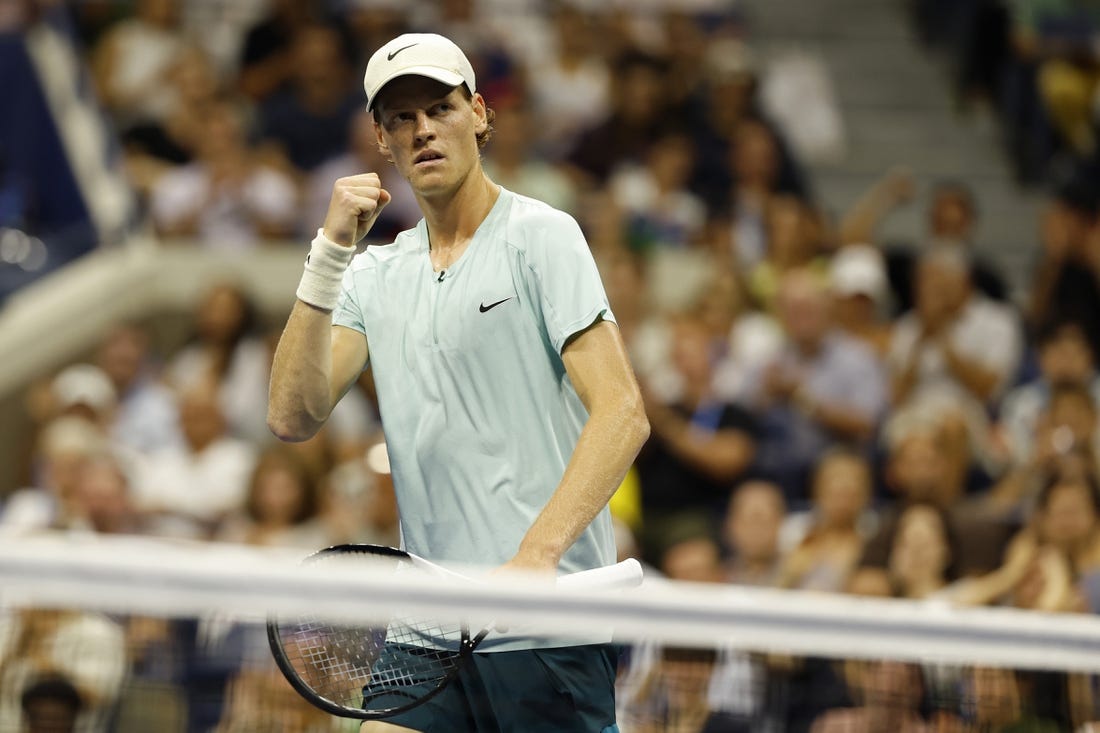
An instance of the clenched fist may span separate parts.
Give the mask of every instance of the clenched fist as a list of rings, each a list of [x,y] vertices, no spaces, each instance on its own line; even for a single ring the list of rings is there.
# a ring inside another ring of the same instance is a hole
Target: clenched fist
[[[324,235],[334,243],[354,247],[367,233],[382,210],[391,200],[390,194],[382,188],[379,176],[375,173],[365,173],[339,179],[335,182],[329,208],[325,220],[323,228]]]

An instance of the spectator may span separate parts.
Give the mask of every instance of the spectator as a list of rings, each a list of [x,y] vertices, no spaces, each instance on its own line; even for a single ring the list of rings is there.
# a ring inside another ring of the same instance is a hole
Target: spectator
[[[273,664],[262,665],[250,664],[234,674],[226,686],[225,704],[215,730],[219,733],[253,733],[257,731],[278,731],[282,733],[308,733],[330,729],[332,725],[330,716],[310,704],[298,694],[288,694],[284,677]]]
[[[180,445],[182,439],[178,426],[178,412],[173,394],[159,379],[150,355],[149,336],[145,328],[135,323],[118,323],[110,328],[97,348],[96,362],[110,380],[118,399],[110,429],[111,438],[120,445],[141,452],[147,452],[161,448]]]
[[[743,404],[750,398],[747,390],[754,373],[764,364],[774,359],[783,347],[784,337],[782,330],[771,315],[752,309],[745,285],[731,271],[718,271],[704,289],[694,307],[695,314],[711,332],[716,356],[714,371],[714,387],[716,396]]]
[[[825,455],[815,468],[811,486],[813,505],[805,532],[796,547],[785,556],[779,584],[783,587],[839,592],[845,588],[850,574],[855,568],[862,554],[866,531],[861,526],[871,495],[871,472],[867,461],[857,454],[839,450]]]
[[[963,602],[976,604],[999,603],[1047,611],[1081,611],[1087,604],[1086,595],[1092,583],[1091,578],[1082,584],[1082,578],[1095,574],[1100,558],[1098,519],[1100,515],[1100,492],[1094,475],[1065,472],[1056,469],[1040,493],[1034,515],[1028,525],[1013,537],[1007,548],[1003,564],[997,569],[970,582],[961,596]]]
[[[925,687],[920,668],[914,665],[893,661],[861,662],[855,665],[858,671],[854,676],[853,696],[862,703],[857,707],[831,710],[818,717],[810,729],[811,733],[874,733],[878,731],[893,731],[897,733],[930,733],[933,729],[920,715],[919,707]]]
[[[723,536],[729,555],[726,579],[733,584],[761,586],[775,586],[780,578],[781,556],[779,542],[780,529],[786,515],[786,506],[781,489],[776,484],[755,480],[742,483],[731,495],[723,530]]]
[[[588,187],[599,185],[607,181],[617,167],[624,164],[641,162],[651,141],[664,122],[667,111],[665,102],[667,65],[659,58],[639,51],[630,51],[617,59],[613,67],[613,75],[618,82],[612,89],[612,110],[602,122],[588,128],[579,135],[576,145],[566,159],[579,179]]]
[[[964,681],[967,699],[972,701],[972,724],[980,730],[1003,731],[1026,731],[1030,733],[1054,733],[1067,729],[1068,721],[1060,721],[1044,717],[1037,712],[1037,703],[1051,702],[1042,700],[1043,692],[1055,692],[1035,684],[1038,674],[1026,674],[999,668],[973,667]]]
[[[712,583],[724,581],[720,556],[720,549],[710,522],[684,518],[670,528],[666,525],[661,554],[658,560],[658,567],[661,574],[669,580]]]
[[[271,358],[269,346],[257,334],[257,318],[255,306],[246,293],[235,284],[221,283],[210,288],[200,302],[194,317],[194,333],[192,339],[170,361],[165,372],[168,383],[180,392],[203,386],[216,389],[221,410],[233,435],[259,443],[272,440],[266,425],[267,384]]]
[[[778,308],[787,343],[781,353],[758,372],[748,393],[756,395],[755,407],[761,417],[761,435],[757,467],[781,485],[790,503],[807,501],[809,472],[828,448],[838,441],[864,449],[868,448],[876,424],[886,404],[885,378],[873,353],[864,344],[840,332],[831,322],[825,289],[812,272],[796,270],[786,274],[780,285]]]
[[[108,375],[100,368],[91,364],[80,363],[68,366],[57,374],[50,384],[49,391],[53,411],[52,416],[74,416],[85,420],[106,434],[114,420],[118,404],[118,395]]]
[[[29,609],[16,612],[0,620],[0,730],[11,731],[24,730],[20,723],[23,715],[22,694],[44,678],[64,677],[76,691],[81,700],[76,731],[106,730],[111,712],[126,675],[125,640],[123,630],[116,622],[98,614],[49,609]],[[45,706],[35,705],[35,694],[30,699],[35,713],[42,713]]]
[[[748,288],[753,298],[765,311],[775,312],[780,283],[787,273],[797,270],[806,270],[819,279],[822,285],[827,283],[827,268],[814,219],[815,215],[805,201],[790,195],[783,194],[769,197],[764,218],[766,238],[765,250],[762,259],[748,270]]]
[[[83,703],[79,692],[68,679],[60,676],[49,676],[38,680],[28,685],[21,695],[21,704],[25,725],[22,729],[28,733],[77,733],[77,724]]]
[[[211,61],[198,46],[185,46],[180,52],[166,75],[165,82],[172,94],[172,102],[161,119],[148,121],[132,126],[123,132],[122,141],[125,148],[125,160],[131,179],[140,191],[147,194],[152,190],[157,180],[174,166],[185,165],[194,159],[201,147],[207,112],[220,98],[222,84]]]
[[[1100,467],[1100,433],[1097,429],[1097,401],[1091,391],[1079,384],[1064,384],[1053,388],[1036,420],[1033,436],[1029,436],[1027,457],[1017,461],[996,484],[985,499],[984,508],[995,516],[1003,516],[1011,520],[1018,520],[1030,512],[1041,488],[1053,473],[1066,470],[1066,463],[1073,464],[1075,473],[1095,475]]]
[[[884,261],[879,251],[870,245],[854,244],[843,247],[832,257],[829,274],[830,291],[833,297],[832,306],[837,325],[844,332],[862,341],[883,361],[888,352],[893,325],[885,318],[889,295]]]
[[[696,243],[702,234],[706,221],[706,207],[703,201],[688,190],[687,186],[694,161],[694,151],[690,136],[684,131],[670,128],[653,138],[641,164],[622,166],[613,174],[608,186],[627,218],[627,240],[631,250],[643,255],[661,247],[684,248]]]
[[[683,319],[673,326],[672,360],[682,380],[682,393],[673,404],[660,403],[650,392],[645,401],[652,432],[636,463],[641,484],[644,531],[643,545],[651,557],[661,557],[663,536],[668,527],[686,516],[710,517],[733,481],[747,469],[753,460],[755,425],[750,415],[737,406],[714,399],[711,388],[712,374],[709,333],[698,321]]]
[[[290,49],[292,66],[289,86],[268,98],[260,108],[261,135],[267,143],[274,146],[297,171],[307,174],[322,163],[347,149],[350,124],[355,113],[365,106],[363,91],[354,84],[349,60],[340,33],[330,26],[308,25],[297,30]]]
[[[184,392],[180,400],[180,422],[185,441],[183,448],[168,448],[152,453],[140,462],[135,483],[135,496],[138,506],[150,515],[151,531],[156,534],[206,539],[226,515],[244,506],[248,487],[248,481],[256,460],[255,449],[247,442],[229,436],[216,392],[208,386],[196,386]]]
[[[39,433],[34,450],[37,466],[36,476],[32,485],[12,492],[0,507],[0,534],[32,532],[65,525],[73,515],[74,496],[85,462],[110,450],[110,445],[103,432],[86,419],[71,415],[63,415],[49,421]]]
[[[553,47],[549,57],[532,61],[536,66],[528,70],[532,114],[541,121],[539,127],[532,130],[540,148],[551,158],[560,158],[572,149],[581,134],[601,123],[609,112],[608,104],[612,91],[612,79],[606,61],[600,56],[597,32],[591,17],[572,3],[554,2],[550,12],[553,35]]]
[[[971,266],[971,277],[975,287],[988,298],[1005,302],[1009,295],[1003,276],[993,264],[985,259],[976,251],[979,210],[973,190],[962,181],[946,180],[937,183],[932,190],[927,215],[927,230],[929,238],[934,242],[963,247],[967,251]],[[897,274],[906,285],[912,282],[903,270]]]
[[[747,118],[739,122],[730,135],[729,166],[733,174],[733,182],[727,198],[716,210],[728,218],[732,233],[730,237],[733,259],[742,271],[749,272],[765,258],[769,246],[768,237],[767,214],[772,195],[781,192],[781,154],[778,139],[773,131],[763,122],[757,119]]]
[[[85,421],[75,418],[64,418],[47,425],[39,435],[36,448],[40,477],[32,485],[18,488],[6,496],[0,506],[0,536],[39,531],[51,527],[64,516],[83,460],[94,451],[101,448],[101,436]]]
[[[318,3],[311,0],[275,0],[270,3],[268,14],[246,31],[239,65],[238,84],[241,91],[250,99],[261,102],[288,85],[294,73],[295,60],[293,51],[294,35],[303,27],[318,20]]]
[[[1077,181],[1062,188],[1043,214],[1041,224],[1041,254],[1034,271],[1028,314],[1033,327],[1048,322],[1072,320],[1080,323],[1089,337],[1094,355],[1100,352],[1100,248],[1098,241],[1100,234],[1097,217],[1100,194],[1091,183]]]
[[[84,462],[74,488],[70,511],[71,515],[66,523],[65,528],[71,531],[88,532],[99,534],[143,534],[146,528],[144,521],[134,505],[129,478],[118,461],[108,454],[91,458]]]
[[[262,545],[297,547],[312,550],[332,544],[319,520],[319,495],[315,480],[294,452],[275,447],[260,455],[252,472],[243,509],[228,516],[218,530],[217,540]]]
[[[577,213],[577,192],[572,180],[558,168],[539,156],[533,155],[531,140],[536,130],[527,104],[520,99],[506,106],[498,105],[501,110],[493,124],[494,130],[491,143],[488,147],[483,167],[492,179],[509,190],[544,201],[554,207],[572,213]],[[393,206],[392,200],[387,209]]]
[[[967,263],[961,251],[955,248],[938,247],[922,254],[916,274],[916,300],[914,309],[899,320],[894,331],[888,360],[893,380],[893,401],[898,405],[939,397],[972,405],[972,410],[979,413],[996,400],[1016,375],[1022,352],[1021,334],[1015,315],[1005,307],[973,291]]]
[[[400,543],[396,500],[385,441],[375,440],[359,461],[342,463],[330,472],[323,481],[321,499],[321,519],[329,536],[336,542],[359,542],[395,546]]]
[[[92,72],[101,98],[121,129],[126,129],[135,124],[162,121],[174,103],[171,86],[166,82],[173,65],[184,47],[180,26],[177,0],[138,0],[134,16],[120,22],[107,31],[97,44],[92,55]]]
[[[945,512],[933,505],[921,503],[910,503],[898,516],[888,563],[888,572],[894,594],[899,597],[911,599],[923,599],[950,596],[951,591],[948,587],[956,578],[954,565],[957,553],[951,532],[950,522]]]
[[[914,198],[916,185],[911,173],[905,169],[899,168],[890,171],[872,186],[846,213],[840,225],[841,243],[877,243],[883,249],[897,312],[904,313],[914,306],[914,270],[918,253],[913,243],[897,242],[882,242],[876,233],[880,225],[891,213]],[[977,201],[973,191],[963,181],[943,180],[933,185],[925,219],[925,239],[937,246],[961,248],[970,268],[970,276],[975,288],[989,298],[999,301],[1008,300],[1008,292],[1002,274],[976,251],[979,216]]]
[[[215,65],[220,76],[227,79],[235,79],[239,72],[240,61],[247,31],[267,13],[271,0],[237,0],[231,3],[224,0],[186,0],[181,6],[183,26],[187,35],[201,45],[205,53]]]
[[[337,22],[346,29],[350,37],[350,42],[356,53],[353,65],[355,69],[364,69],[370,54],[391,39],[414,30],[410,25],[410,6],[400,0],[365,1],[357,0],[343,4],[338,13]]]
[[[1085,387],[1093,396],[1094,401],[1100,402],[1100,376],[1096,369],[1095,359],[1085,332],[1080,324],[1074,322],[1051,323],[1040,331],[1036,338],[1038,355],[1039,375],[1034,379],[1015,388],[1006,395],[1001,406],[999,423],[1005,431],[1012,457],[1017,465],[1027,464],[1038,443],[1040,417],[1046,409],[1054,390],[1062,386]]]
[[[671,647],[654,650],[655,659],[650,661],[645,677],[634,690],[624,690],[622,696],[628,699],[626,719],[636,716],[639,720],[628,729],[640,733],[658,733],[670,730],[669,722],[676,721],[674,730],[684,733],[698,733],[715,730],[707,725],[714,711],[708,693],[708,685],[715,671],[718,658],[715,650]]]
[[[225,250],[240,250],[252,247],[260,240],[284,237],[293,231],[295,208],[298,196],[294,181],[278,170],[261,162],[246,140],[245,123],[241,110],[227,100],[210,104],[203,120],[194,162],[171,170],[156,180],[151,192],[150,208],[158,234],[167,237],[196,237],[205,246]]]
[[[760,66],[750,46],[744,39],[718,37],[706,45],[702,76],[694,116],[698,123],[693,136],[697,153],[697,164],[693,177],[693,187],[714,211],[728,210],[732,189],[740,178],[730,165],[739,132],[743,130],[742,122],[759,124],[771,134],[776,157],[773,190],[805,196],[807,192],[799,170],[777,128],[765,121],[760,111],[758,97]]]
[[[1079,3],[1068,0],[1055,0],[1051,2],[1011,4],[1013,42],[1018,54],[1026,58],[1038,59],[1039,67],[1037,81],[1041,99],[1065,145],[1080,158],[1088,158],[1096,151],[1095,122],[1093,115],[1093,100],[1100,78],[1095,67],[1100,60],[1091,40],[1100,27],[1100,9],[1088,3]]]
[[[965,577],[987,572],[998,565],[1007,530],[1002,517],[991,517],[971,511],[963,500],[966,488],[970,452],[965,424],[956,416],[942,415],[932,418],[907,411],[893,417],[883,431],[886,444],[884,479],[895,500],[880,514],[879,529],[867,542],[860,563],[861,582],[874,585],[871,577],[876,571],[883,582],[886,578],[890,555],[902,515],[911,504],[928,504],[948,514],[948,535],[956,541],[952,553],[955,577]]]

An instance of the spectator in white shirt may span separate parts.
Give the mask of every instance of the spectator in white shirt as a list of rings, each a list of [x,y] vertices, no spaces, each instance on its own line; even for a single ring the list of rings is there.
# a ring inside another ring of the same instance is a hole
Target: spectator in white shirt
[[[151,531],[162,535],[206,538],[223,517],[244,505],[249,479],[256,460],[256,450],[250,443],[229,436],[216,392],[212,388],[199,386],[183,394],[180,400],[181,427],[185,438],[185,447],[157,451],[142,461],[135,487],[136,500],[140,508],[151,514]]]
[[[133,323],[121,323],[112,327],[101,341],[97,351],[96,362],[110,380],[118,397],[118,401],[110,428],[111,437],[120,444],[139,452],[146,452],[170,446],[182,445],[175,397],[169,388],[159,381],[150,356],[148,335],[142,327]]]
[[[941,247],[927,251],[921,258],[916,273],[914,309],[900,319],[894,329],[888,360],[893,380],[893,401],[899,405],[934,395],[972,403],[980,408],[994,404],[1016,375],[1022,351],[1022,336],[1018,320],[1012,311],[974,291],[971,286],[969,263],[962,249]]]
[[[246,141],[244,120],[240,111],[230,102],[214,102],[206,112],[194,162],[171,170],[159,178],[152,189],[150,206],[158,234],[170,237],[196,237],[206,246],[226,250],[248,249],[265,239],[276,239],[293,234],[298,195],[294,181],[286,174],[261,162]]]

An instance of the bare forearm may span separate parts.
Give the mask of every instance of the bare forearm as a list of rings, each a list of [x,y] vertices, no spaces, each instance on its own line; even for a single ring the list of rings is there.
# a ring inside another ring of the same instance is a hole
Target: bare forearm
[[[819,402],[814,405],[811,416],[828,430],[847,439],[864,440],[870,437],[875,424],[864,413],[844,407]]]
[[[376,173],[366,173],[337,179],[324,226],[312,243],[291,315],[277,347],[272,369],[268,415],[269,428],[281,439],[292,441],[306,440],[316,434],[337,402],[360,373],[367,361],[368,349],[365,334],[354,329],[333,326],[332,311],[337,307],[355,244],[362,239],[390,198]]]
[[[944,351],[945,361],[950,372],[968,389],[983,401],[987,401],[994,395],[1000,380],[998,374],[973,361],[959,355],[954,349],[947,347]]]
[[[698,429],[688,420],[663,407],[648,409],[653,432],[662,439],[668,450],[689,465],[718,481],[730,481],[740,474],[751,461],[754,453],[754,442],[745,433],[734,429],[725,429],[713,432]]]
[[[840,224],[839,231],[842,244],[861,243],[871,243],[881,222],[897,205],[896,199],[889,194],[886,181],[880,181],[863,195],[845,214]]]
[[[316,433],[327,418],[335,402],[331,387],[332,364],[331,343],[331,313],[297,300],[278,343],[272,367],[269,399],[268,422],[270,428],[280,439],[294,441],[308,439]]]
[[[623,479],[649,433],[649,425],[639,402],[635,405],[625,405],[619,410],[592,413],[582,432],[574,452],[557,489],[526,534],[517,553],[517,564],[533,568],[553,568],[607,503]]]

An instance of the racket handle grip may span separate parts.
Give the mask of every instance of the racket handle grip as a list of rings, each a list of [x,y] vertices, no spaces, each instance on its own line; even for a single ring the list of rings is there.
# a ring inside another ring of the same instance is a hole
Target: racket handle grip
[[[641,584],[643,577],[642,565],[635,558],[629,558],[616,564],[578,572],[561,576],[557,580],[558,587],[569,589],[598,589],[609,590],[635,587]]]

